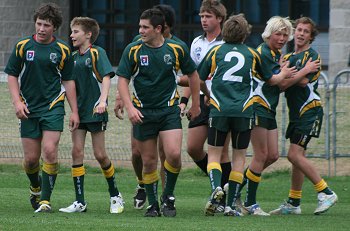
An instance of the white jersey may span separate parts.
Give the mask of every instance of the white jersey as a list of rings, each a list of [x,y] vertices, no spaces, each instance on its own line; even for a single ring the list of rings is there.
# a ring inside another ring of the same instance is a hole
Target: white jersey
[[[219,45],[225,43],[222,39],[222,35],[221,34],[218,36],[213,40],[209,42],[207,38],[206,37],[206,33],[195,38],[191,44],[190,53],[192,59],[198,67],[199,64],[203,59],[209,50],[214,46]],[[205,81],[208,89],[210,90],[211,88],[211,77],[208,76],[207,80]],[[201,94],[203,94],[202,91]]]

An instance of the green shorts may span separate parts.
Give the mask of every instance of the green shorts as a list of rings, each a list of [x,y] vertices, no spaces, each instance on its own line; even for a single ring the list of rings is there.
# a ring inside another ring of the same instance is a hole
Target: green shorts
[[[133,125],[133,135],[135,139],[142,141],[156,137],[157,137],[160,131],[170,130],[177,129],[182,129],[181,119],[180,114],[180,109],[177,105],[175,106],[158,109],[148,109],[138,108],[144,117],[143,119],[142,117],[143,123]]]
[[[64,114],[53,114],[49,115],[43,115],[45,116],[31,118],[20,120],[20,132],[21,138],[32,138],[34,139],[42,137],[42,131],[57,131],[61,132],[63,131],[64,123]]]
[[[105,131],[107,127],[107,122],[103,121],[104,122],[92,122],[84,123],[80,123],[78,129],[84,130],[88,131],[92,133],[96,133],[98,132]]]
[[[254,120],[255,126],[258,126],[264,128],[268,130],[273,130],[277,128],[277,124],[276,119],[272,119],[255,115],[255,119]]]
[[[245,131],[250,130],[253,128],[253,118],[232,117],[210,117],[209,120],[209,127],[213,127],[220,131],[226,132],[230,131],[237,132],[241,132]]]

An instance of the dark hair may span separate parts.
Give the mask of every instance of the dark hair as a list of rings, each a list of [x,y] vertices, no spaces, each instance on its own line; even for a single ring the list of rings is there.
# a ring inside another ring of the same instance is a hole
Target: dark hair
[[[158,26],[159,24],[162,28],[161,31],[162,34],[164,32],[165,22],[164,14],[159,10],[154,8],[153,8],[145,10],[142,14],[141,13],[140,19],[149,19],[150,23],[154,28]]]
[[[250,33],[251,31],[251,25],[249,25],[243,14],[240,14],[236,15],[230,16],[224,24],[222,32],[223,40],[228,43],[242,43]]]
[[[70,26],[71,28],[76,25],[77,25],[81,26],[82,30],[86,33],[91,32],[92,34],[90,40],[91,43],[93,44],[96,40],[99,34],[99,30],[100,30],[98,23],[96,20],[88,17],[76,17],[71,21]]]
[[[153,7],[154,8],[160,10],[163,14],[165,19],[165,23],[171,28],[174,26],[175,22],[175,11],[173,7],[169,5],[164,4],[160,4]]]
[[[216,17],[220,17],[222,18],[221,25],[222,26],[226,19],[227,15],[227,11],[225,7],[220,1],[221,0],[203,0],[203,1],[200,8],[200,13],[207,12],[214,14]]]
[[[318,34],[319,33],[316,27],[316,24],[311,18],[307,17],[302,17],[298,19],[294,22],[295,28],[296,28],[298,24],[310,24],[311,26],[311,36],[312,38],[310,40],[310,45],[314,40],[315,38]]]
[[[34,21],[35,22],[36,22],[38,18],[44,20],[46,20],[52,23],[56,31],[61,25],[62,23],[62,13],[59,9],[58,5],[57,5],[54,3],[48,3],[43,5],[42,5],[37,9],[36,9],[33,17]]]

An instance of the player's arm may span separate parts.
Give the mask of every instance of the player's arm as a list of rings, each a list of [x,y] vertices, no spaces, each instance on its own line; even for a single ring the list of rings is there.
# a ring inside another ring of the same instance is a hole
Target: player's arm
[[[281,68],[279,73],[277,74],[275,74],[266,82],[270,85],[276,85],[278,84],[285,79],[294,77],[295,73],[296,75],[297,70],[295,66],[291,67],[289,67],[289,61],[288,61],[284,63],[284,64]]]
[[[295,75],[291,78],[285,79],[278,84],[279,88],[283,91],[284,91],[289,87],[295,84],[305,87],[309,81],[309,80],[307,77],[308,74],[317,72],[318,70],[319,72],[320,65],[320,61],[321,60],[317,59],[313,61],[312,62],[312,58],[310,58],[302,69],[295,73]]]
[[[29,117],[26,115],[30,113],[26,105],[21,101],[20,96],[20,90],[18,80],[18,78],[14,76],[10,75],[8,75],[8,86],[10,93],[12,101],[12,103],[14,106],[15,112],[18,119],[26,119]]]
[[[96,113],[102,114],[102,113],[106,112],[107,108],[107,100],[111,83],[110,77],[109,75],[105,75],[107,76],[103,77],[101,90],[100,101],[96,108]]]
[[[192,103],[191,107],[187,113],[188,118],[192,120],[194,120],[200,113],[200,99],[199,101],[200,94],[199,89],[200,91],[200,83],[199,76],[197,71],[194,71],[194,72],[188,75],[189,79],[189,85],[190,91],[192,95]]]
[[[118,79],[118,89],[120,97],[124,104],[128,114],[129,119],[133,125],[138,123],[142,123],[143,122],[142,120],[143,116],[140,111],[135,108],[132,103],[129,92],[129,79],[119,76]]]
[[[124,118],[123,119],[124,113],[124,104],[122,100],[121,101],[121,97],[118,90],[116,92],[116,97],[114,109],[115,115],[118,119],[123,120]]]
[[[66,96],[71,109],[71,113],[69,121],[69,127],[70,131],[73,131],[78,128],[80,122],[79,118],[77,102],[76,90],[75,81],[73,80],[63,80],[62,83],[65,88],[66,92]]]

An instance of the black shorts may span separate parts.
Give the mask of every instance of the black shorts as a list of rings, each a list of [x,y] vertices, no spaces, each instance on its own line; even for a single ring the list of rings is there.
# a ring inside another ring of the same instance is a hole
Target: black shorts
[[[276,119],[272,119],[255,115],[255,119],[254,120],[255,126],[258,126],[264,128],[268,130],[272,130],[277,129],[277,124]]]
[[[208,126],[208,122],[210,110],[209,106],[206,105],[204,101],[204,95],[200,95],[200,107],[201,111],[200,115],[193,120],[194,121],[189,121],[188,128],[198,127],[204,125]]]
[[[92,133],[96,133],[98,132],[105,131],[107,127],[107,122],[103,121],[104,122],[94,122],[84,123],[80,123],[78,129],[85,130]]]

